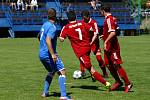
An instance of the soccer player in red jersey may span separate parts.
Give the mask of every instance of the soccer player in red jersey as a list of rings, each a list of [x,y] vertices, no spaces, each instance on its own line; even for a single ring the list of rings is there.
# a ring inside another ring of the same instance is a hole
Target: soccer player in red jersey
[[[72,48],[73,48],[75,54],[78,58],[79,60],[83,65],[91,74],[94,78],[103,84],[107,87],[110,87],[110,83],[103,79],[103,77],[96,71],[94,69],[91,64],[90,58],[91,46],[90,34],[89,33],[92,28],[85,23],[76,21],[76,15],[74,11],[70,11],[66,13],[68,14],[67,15],[69,22],[69,24],[65,25],[61,31],[60,36],[60,38],[59,36],[61,42],[63,42],[65,38],[69,37],[67,38],[70,40]]]
[[[110,88],[112,91],[117,89],[123,85],[123,84],[119,78],[120,75],[120,77],[124,80],[125,86],[125,90],[126,94],[132,87],[132,83],[129,80],[127,75],[125,71],[121,65],[122,63],[122,61],[120,53],[120,48],[116,33],[118,25],[117,26],[117,22],[116,18],[111,15],[110,11],[110,7],[107,5],[104,6],[100,8],[102,9],[100,10],[101,14],[105,17],[104,22],[103,29],[103,33],[104,37],[103,35],[104,45],[104,59],[106,64],[111,66],[108,67],[108,68],[110,71],[112,75],[115,79],[116,81],[114,85]],[[117,75],[119,74],[119,76]]]
[[[90,14],[88,10],[83,10],[81,14],[83,20],[81,21],[86,23],[90,26],[91,26],[94,32],[95,34],[96,32],[96,35],[92,33],[90,33],[91,39],[91,40],[95,40],[91,45],[91,49],[94,54],[95,55],[101,69],[103,73],[103,77],[107,78],[108,76],[107,71],[106,73],[106,68],[104,64],[104,62],[101,56],[101,51],[99,41],[98,34],[99,36],[99,30],[98,25],[96,21],[94,19],[90,18]],[[84,66],[83,68],[82,64],[80,64],[80,69],[82,73],[85,73]]]

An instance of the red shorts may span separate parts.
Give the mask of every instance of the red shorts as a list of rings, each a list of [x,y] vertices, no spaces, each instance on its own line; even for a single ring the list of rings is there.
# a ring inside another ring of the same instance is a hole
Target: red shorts
[[[96,53],[101,52],[100,46],[94,43],[94,45],[93,43],[91,49],[94,54],[96,55]]]
[[[120,51],[116,52],[110,52],[104,51],[104,57],[105,65],[113,64],[118,65],[118,64],[122,64],[122,60],[120,55]]]
[[[90,59],[90,53],[88,53],[84,55],[79,58],[80,62],[86,69],[90,69],[92,65]]]

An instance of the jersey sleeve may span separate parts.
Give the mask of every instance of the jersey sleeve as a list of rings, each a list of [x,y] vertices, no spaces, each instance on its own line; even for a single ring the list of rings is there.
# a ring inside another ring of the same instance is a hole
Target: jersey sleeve
[[[94,34],[99,34],[99,30],[98,25],[95,21],[93,27]]]
[[[108,29],[108,33],[111,32],[115,32],[115,26],[116,28],[115,21],[113,19],[109,18],[107,20]]]
[[[67,37],[67,28],[68,27],[64,26],[61,31],[59,38],[64,39]]]

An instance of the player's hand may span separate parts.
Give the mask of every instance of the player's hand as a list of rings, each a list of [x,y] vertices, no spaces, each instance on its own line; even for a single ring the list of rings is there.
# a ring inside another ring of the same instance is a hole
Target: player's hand
[[[99,38],[100,39],[102,39],[104,35],[100,35]]]
[[[64,42],[64,38],[60,37],[59,38],[60,42]]]
[[[94,44],[92,43],[94,42],[90,42],[90,45]]]
[[[57,55],[53,54],[52,57],[54,63],[56,63],[57,57]]]
[[[107,51],[107,44],[108,43],[104,42],[104,50]]]

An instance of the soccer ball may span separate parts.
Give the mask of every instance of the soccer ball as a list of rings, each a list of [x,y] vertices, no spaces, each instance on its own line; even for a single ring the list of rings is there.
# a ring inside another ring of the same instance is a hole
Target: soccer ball
[[[79,70],[75,70],[77,71],[74,71],[73,76],[74,79],[77,79],[81,78],[81,73],[83,73]]]

